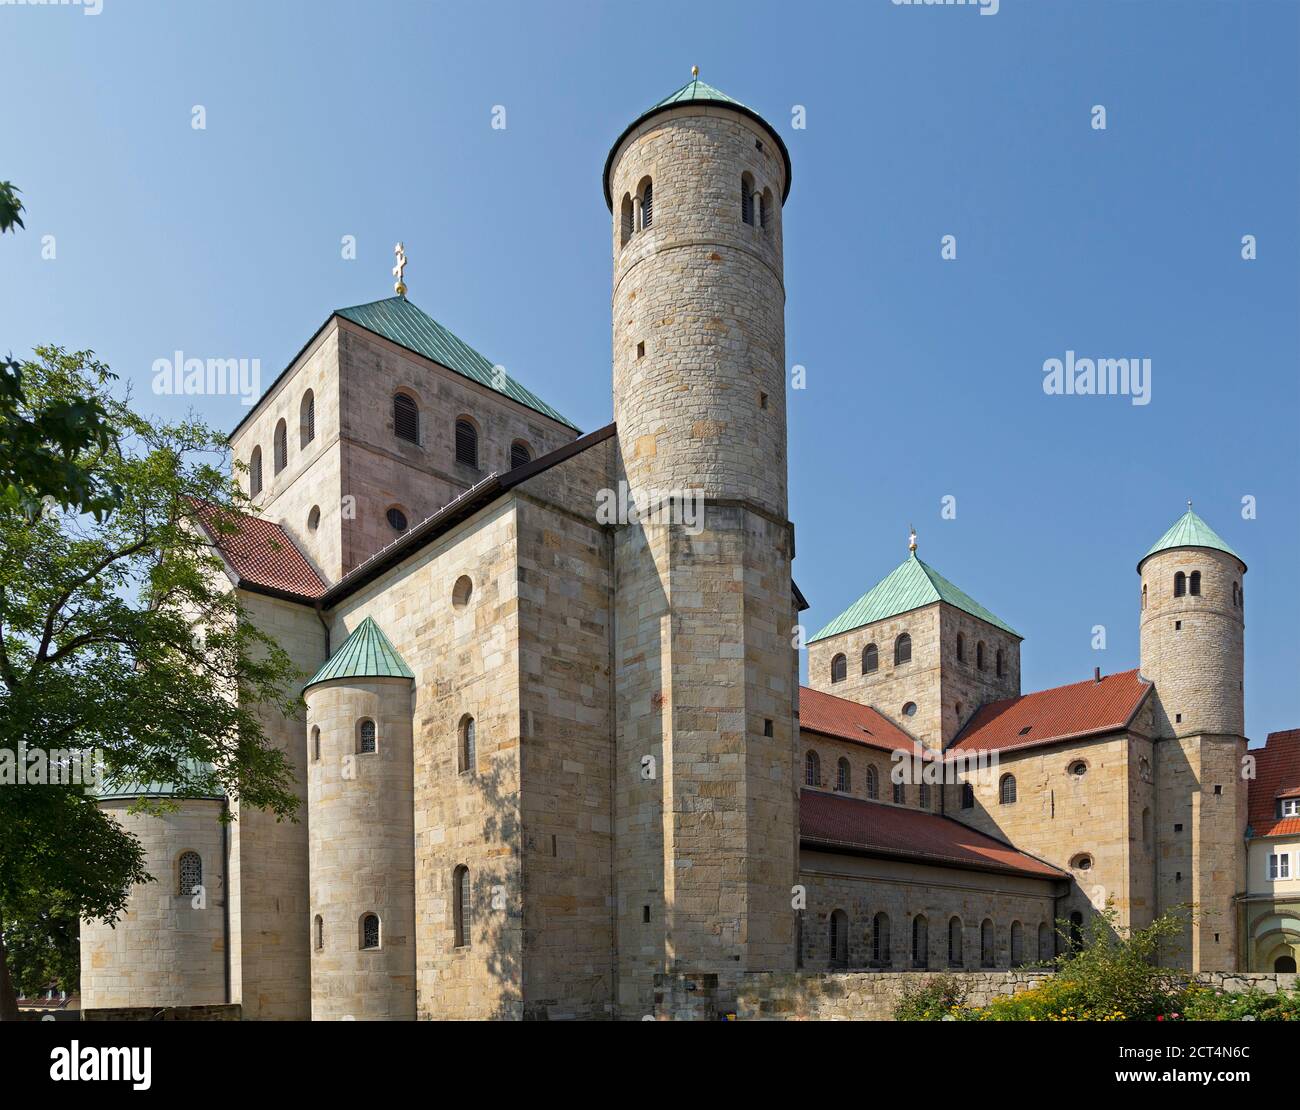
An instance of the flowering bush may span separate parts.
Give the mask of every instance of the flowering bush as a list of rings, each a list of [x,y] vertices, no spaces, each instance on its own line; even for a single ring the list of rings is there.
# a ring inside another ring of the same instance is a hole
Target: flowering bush
[[[902,1021],[934,1021],[952,1017],[960,1017],[965,1013],[964,1006],[969,988],[956,976],[944,974],[905,989],[894,1009],[894,1019]]]

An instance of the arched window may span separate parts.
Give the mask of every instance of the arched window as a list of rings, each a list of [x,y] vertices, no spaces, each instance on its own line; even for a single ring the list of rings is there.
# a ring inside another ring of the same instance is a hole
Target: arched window
[[[419,410],[416,401],[407,394],[399,393],[393,395],[393,424],[395,437],[417,445],[420,439],[419,424]]]
[[[476,426],[470,421],[464,417],[457,419],[455,426],[455,456],[458,463],[477,468],[479,464],[478,445],[478,432]]]
[[[1017,800],[1017,790],[1015,776],[1009,773],[1002,776],[999,783],[999,804],[1014,804]]]
[[[1012,967],[1019,967],[1024,963],[1023,940],[1023,927],[1019,921],[1012,921],[1010,933],[1010,958]]]
[[[178,857],[178,885],[177,894],[183,896],[189,896],[196,893],[196,889],[202,885],[203,879],[202,861],[198,852],[187,850]]]
[[[878,799],[879,790],[878,773],[874,766],[868,766],[866,774],[866,794],[868,799],[874,800]]]
[[[851,791],[851,770],[849,762],[846,758],[842,757],[838,760],[837,767],[837,780],[836,791],[847,793]]]
[[[910,661],[912,656],[912,642],[909,634],[903,633],[898,636],[895,642],[894,649],[894,663],[897,665]]]
[[[981,966],[985,968],[993,968],[996,963],[995,934],[992,919],[986,919],[982,922],[980,935],[981,943]]]
[[[913,919],[912,938],[912,963],[914,968],[921,969],[927,968],[929,956],[928,947],[928,922],[924,915],[919,914]]]
[[[1143,582],[1141,593],[1141,608],[1145,610],[1147,603],[1147,584]],[[1234,603],[1235,601],[1235,586],[1234,588]]]
[[[1275,959],[1273,971],[1276,973],[1287,974],[1295,974],[1297,970],[1297,964],[1294,956],[1280,956]]]
[[[368,913],[362,916],[360,923],[360,949],[376,949],[380,947],[380,919],[376,914]]]
[[[1232,585],[1232,603],[1234,607],[1239,607],[1239,587],[1238,583],[1234,581]],[[1145,595],[1145,586],[1144,588],[1144,597]]]
[[[315,949],[319,951],[324,949],[323,917],[318,914],[314,916],[313,929],[313,941]]]
[[[954,916],[950,919],[949,926],[948,949],[948,962],[950,967],[957,968],[963,966],[963,947],[962,924],[959,917]]]
[[[283,418],[278,421],[275,430],[273,440],[273,457],[274,473],[278,474],[285,469],[287,462],[287,424]]]
[[[320,757],[320,728],[314,725],[311,731],[310,744],[311,757],[312,761],[319,761]]]
[[[928,810],[930,809],[931,798],[930,785],[923,781],[919,784],[918,791],[918,804],[921,809]]]
[[[752,176],[747,172],[742,174],[741,181],[741,207],[742,223],[750,225],[755,223],[753,206],[754,182]]]
[[[308,530],[313,532],[318,529],[320,521],[320,510],[319,506],[313,506],[309,513],[307,524]]]
[[[975,797],[973,785],[968,782],[961,784],[961,800],[960,804],[962,809],[970,809],[974,808],[975,802]]]
[[[872,939],[872,962],[879,966],[888,966],[891,961],[890,930],[890,922],[887,914],[879,911],[873,918]]]
[[[1039,962],[1043,963],[1052,958],[1052,933],[1048,924],[1044,922],[1039,924],[1038,933],[1038,947],[1037,958]]]
[[[964,650],[964,636],[962,633],[958,633],[956,639],[956,657],[958,661],[964,661],[965,657]]]
[[[357,732],[357,752],[362,753],[374,753],[377,749],[377,732],[375,720],[366,718],[359,722]]]
[[[1185,595],[1186,589],[1186,577],[1184,572],[1180,571],[1175,574],[1174,581],[1174,597],[1181,597]]]
[[[1071,949],[1076,952],[1082,948],[1083,939],[1082,934],[1084,919],[1082,912],[1076,910],[1070,914],[1069,923]]]
[[[307,390],[302,399],[300,406],[300,447],[305,447],[315,439],[314,410],[314,394],[313,390]]]
[[[848,921],[847,916],[843,910],[837,909],[831,912],[829,923],[828,950],[831,965],[839,967],[847,966],[848,960],[847,946],[848,934]]]
[[[467,866],[461,865],[455,868],[452,878],[454,947],[466,947],[470,946],[472,917],[470,880]]]
[[[1193,571],[1190,575],[1188,586],[1190,596],[1199,596],[1201,593],[1201,572],[1197,571]]]
[[[870,643],[864,648],[862,660],[862,673],[865,674],[876,672],[878,668],[878,649],[876,643]]]
[[[1001,677],[1004,675],[1004,655],[1003,650],[999,648],[996,652],[995,659],[995,670],[996,676]]]
[[[528,444],[522,440],[517,440],[512,443],[510,455],[510,467],[514,469],[525,465],[532,461],[532,452]]]
[[[981,640],[976,647],[976,663],[977,669],[981,671],[985,669],[985,648],[984,644]]]
[[[453,607],[460,609],[465,607],[470,601],[473,591],[473,583],[469,576],[461,575],[456,581],[453,587],[452,598]]]
[[[250,456],[249,469],[250,477],[249,482],[250,496],[255,497],[259,495],[263,488],[262,469],[262,454],[260,446],[254,448]]]
[[[473,716],[466,715],[461,720],[459,727],[459,773],[473,773],[476,769],[476,726]]]
[[[847,675],[847,662],[846,657],[842,652],[834,656],[831,662],[831,682],[836,683],[844,681]]]
[[[633,235],[635,230],[633,216],[633,203],[630,193],[624,194],[620,210],[620,246],[626,245]]]
[[[653,185],[651,179],[645,178],[639,190],[641,215],[641,229],[650,229],[653,223]]]
[[[903,783],[895,781],[892,785],[892,799],[894,804],[901,805],[905,804],[905,788]]]
[[[810,749],[805,755],[805,785],[815,787],[820,786],[820,762],[818,754]]]

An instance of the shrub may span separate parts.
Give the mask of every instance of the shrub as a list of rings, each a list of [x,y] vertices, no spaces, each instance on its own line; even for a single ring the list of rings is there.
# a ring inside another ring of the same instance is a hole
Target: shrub
[[[894,1008],[894,1019],[901,1021],[934,1021],[949,1017],[963,1017],[964,1006],[969,989],[957,976],[942,974],[934,978],[906,988]]]
[[[1239,993],[1231,993],[1205,987],[1191,987],[1183,994],[1180,1014],[1185,1020],[1200,1021],[1235,1021],[1250,1020],[1273,1021],[1300,1021],[1300,991],[1280,991],[1275,994],[1267,994],[1255,988]]]

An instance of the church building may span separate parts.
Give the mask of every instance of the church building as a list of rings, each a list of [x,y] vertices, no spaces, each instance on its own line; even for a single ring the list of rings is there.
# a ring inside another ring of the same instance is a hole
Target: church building
[[[807,643],[809,685],[800,687],[796,628],[807,605],[791,578],[795,546],[787,502],[783,220],[793,169],[783,138],[760,114],[695,78],[630,122],[612,145],[602,175],[611,233],[613,423],[587,433],[408,300],[399,262],[395,297],[333,311],[229,437],[258,510],[225,536],[201,510],[246,617],[288,650],[304,675],[300,717],[266,716],[266,731],[291,759],[303,804],[299,823],[283,823],[225,798],[186,799],[166,818],[129,813],[133,799],[168,787],[115,787],[100,799],[144,844],[156,883],[138,888],[117,927],[87,922],[81,935],[83,1007],[239,1005],[245,1019],[638,1019],[652,1012],[665,975],[714,974],[724,1006],[752,973],[843,968],[1004,969],[1053,957],[1107,904],[1130,926],[1189,902],[1200,910],[1167,960],[1193,970],[1231,970],[1246,961],[1247,821],[1261,837],[1294,833],[1284,822],[1263,833],[1243,776],[1244,561],[1191,508],[1138,560],[1134,599],[1142,646],[1137,668],[1031,694],[1021,691],[1020,634],[910,551],[906,560]],[[1279,926],[1267,955],[1300,942]],[[1279,759],[1293,771],[1300,752],[1283,743]]]

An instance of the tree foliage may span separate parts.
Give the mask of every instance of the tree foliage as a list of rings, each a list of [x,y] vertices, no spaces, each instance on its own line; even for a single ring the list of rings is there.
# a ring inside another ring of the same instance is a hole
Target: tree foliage
[[[197,513],[250,508],[229,473],[225,439],[192,418],[170,423],[146,418],[108,391],[112,376],[91,354],[49,347],[21,367],[25,403],[34,411],[52,412],[83,399],[103,415],[105,437],[71,457],[93,490],[114,492],[98,516],[48,504],[36,517],[0,502],[0,753],[17,755],[20,743],[44,750],[94,750],[102,755],[105,776],[113,783],[171,783],[178,797],[220,795],[291,819],[297,804],[290,763],[265,735],[261,714],[269,709],[293,716],[298,704],[285,693],[296,672],[284,650],[245,619]],[[0,921],[20,923],[57,908],[87,919],[117,920],[133,884],[147,880],[140,844],[98,806],[81,785],[0,784]],[[157,798],[137,805],[162,811],[170,804]]]

